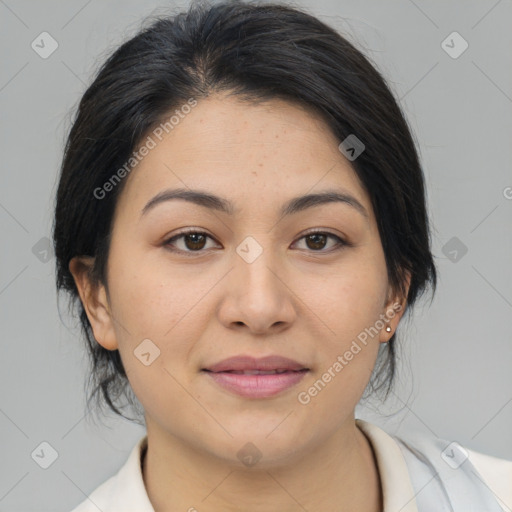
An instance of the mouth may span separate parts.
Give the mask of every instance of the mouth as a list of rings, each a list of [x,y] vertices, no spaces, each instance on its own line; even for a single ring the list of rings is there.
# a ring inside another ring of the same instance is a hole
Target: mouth
[[[272,375],[285,373],[290,372],[296,372],[305,371],[308,369],[294,370],[285,369],[263,370],[256,369],[254,370],[230,370],[219,372],[211,372],[214,373],[227,373],[241,375]],[[202,371],[211,371],[206,369]]]
[[[308,370],[307,366],[292,359],[277,355],[272,355],[258,358],[248,355],[240,355],[231,357],[209,366],[202,369],[213,373],[226,372],[279,372]]]
[[[266,371],[251,370],[246,372],[242,371],[234,371],[212,372],[204,369],[204,373],[217,385],[233,394],[246,398],[255,399],[270,398],[282,393],[297,385],[309,371],[307,368],[302,370]]]
[[[215,384],[232,393],[245,398],[259,399],[273,397],[297,385],[310,370],[310,369],[294,360],[278,356],[271,356],[257,359],[250,356],[237,356],[220,362],[202,370]]]

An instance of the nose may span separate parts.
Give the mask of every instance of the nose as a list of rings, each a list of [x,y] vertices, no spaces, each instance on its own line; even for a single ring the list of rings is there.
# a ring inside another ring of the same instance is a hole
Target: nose
[[[224,285],[225,291],[218,313],[220,321],[229,329],[248,330],[251,334],[275,334],[290,328],[296,317],[295,297],[291,288],[290,277],[286,275],[285,267],[279,263],[278,258],[272,256],[269,250],[264,250],[254,259],[245,257],[243,251],[238,251],[234,258],[234,267],[228,275]]]

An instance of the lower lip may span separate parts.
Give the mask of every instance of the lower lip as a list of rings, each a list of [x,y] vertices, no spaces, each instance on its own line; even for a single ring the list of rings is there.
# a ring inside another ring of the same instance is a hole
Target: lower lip
[[[264,398],[274,396],[294,386],[301,381],[307,371],[293,371],[276,374],[258,374],[260,375],[239,374],[220,372],[216,373],[207,371],[205,373],[211,377],[214,381],[222,387],[240,396],[248,398]]]

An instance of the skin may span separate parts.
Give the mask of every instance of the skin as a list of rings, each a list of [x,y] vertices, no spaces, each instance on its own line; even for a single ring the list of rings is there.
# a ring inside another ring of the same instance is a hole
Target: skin
[[[90,258],[75,258],[69,263],[98,343],[109,350],[119,349],[132,388],[145,409],[149,447],[143,465],[145,487],[156,512],[193,510],[204,511],[340,511],[379,512],[382,508],[382,491],[372,447],[355,423],[354,410],[369,380],[380,343],[386,343],[396,329],[404,309],[389,321],[392,333],[383,328],[306,406],[298,402],[297,393],[308,389],[347,350],[360,332],[371,326],[397,302],[405,305],[389,285],[383,250],[370,200],[351,166],[338,149],[339,142],[317,115],[290,103],[274,99],[259,106],[217,94],[200,101],[131,172],[117,204],[108,264],[108,290],[89,281]],[[311,369],[298,385],[272,398],[245,399],[220,388],[200,369],[240,353],[260,357],[276,354],[295,359]],[[147,202],[162,190],[177,187],[203,190],[230,200],[238,211],[233,216],[181,200],[167,201],[140,215]],[[289,198],[330,189],[350,194],[364,206],[367,217],[346,203],[331,201],[280,219],[278,211]],[[133,353],[143,339],[150,339],[160,350],[160,356],[146,367]],[[264,251],[249,264],[235,250],[248,235],[254,238]],[[250,468],[239,460],[236,453],[250,441],[263,456]],[[209,235],[205,240],[183,237],[172,243],[183,253],[172,252],[165,242],[189,226]],[[336,250],[337,238],[304,239],[312,227],[336,235],[351,243]]]

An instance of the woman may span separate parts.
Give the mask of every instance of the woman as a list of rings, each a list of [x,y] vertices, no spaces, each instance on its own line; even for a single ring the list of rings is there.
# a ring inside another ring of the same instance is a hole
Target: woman
[[[402,113],[380,74],[352,44],[314,17],[291,7],[230,2],[197,6],[176,17],[160,19],[119,48],[104,65],[82,99],[66,147],[57,197],[54,228],[58,289],[68,291],[77,304],[93,364],[94,391],[118,414],[121,395],[142,406],[147,434],[136,444],[122,470],[94,491],[74,511],[310,511],[407,512],[476,510],[498,512],[511,504],[512,463],[483,455],[439,439],[398,440],[372,424],[356,419],[354,409],[366,390],[387,393],[393,382],[396,333],[401,319],[428,287],[435,291],[436,271],[431,252],[423,176],[414,143]]]

